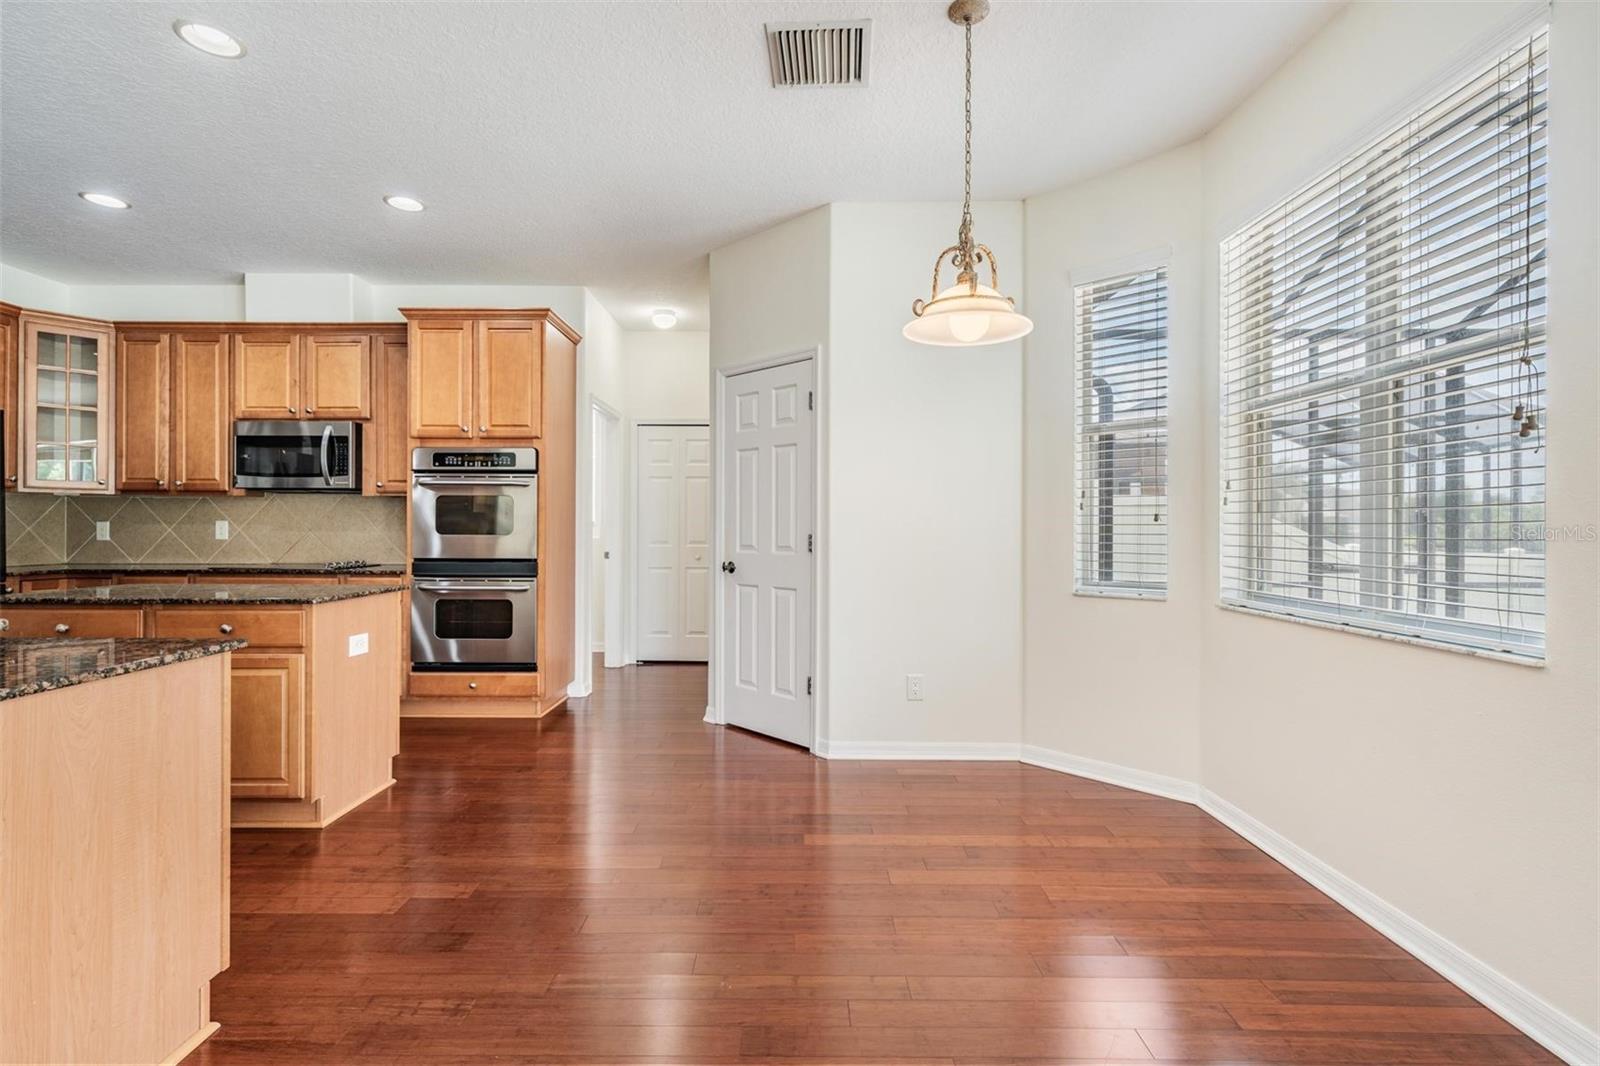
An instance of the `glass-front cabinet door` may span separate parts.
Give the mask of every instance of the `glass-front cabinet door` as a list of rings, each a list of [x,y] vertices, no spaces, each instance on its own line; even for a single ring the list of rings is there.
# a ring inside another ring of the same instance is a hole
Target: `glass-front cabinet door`
[[[112,493],[112,396],[112,331],[66,319],[24,318],[21,387],[22,428],[18,459],[23,489]]]

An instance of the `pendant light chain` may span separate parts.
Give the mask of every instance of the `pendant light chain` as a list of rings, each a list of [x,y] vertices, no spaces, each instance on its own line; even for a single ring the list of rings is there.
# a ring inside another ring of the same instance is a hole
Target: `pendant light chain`
[[[972,225],[971,206],[972,160],[972,22],[969,17],[965,22],[965,88],[964,111],[965,115],[964,138],[964,197],[963,210],[958,239],[959,250],[956,265],[958,269],[971,270],[975,266],[971,234]]]

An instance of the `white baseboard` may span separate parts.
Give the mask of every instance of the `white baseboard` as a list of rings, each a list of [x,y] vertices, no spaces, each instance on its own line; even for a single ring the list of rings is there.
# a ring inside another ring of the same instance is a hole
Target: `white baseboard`
[[[719,715],[714,705],[707,704],[703,721],[712,724],[722,724],[722,720]]]
[[[1020,760],[1024,763],[1071,774],[1163,797],[1190,803],[1197,802],[1201,790],[1194,783],[1178,778],[1069,754],[1033,745],[1022,745]]]
[[[819,738],[813,752],[818,756],[831,759],[877,760],[984,761],[1016,761],[1019,753],[1018,745],[1005,743],[883,742],[838,742]]]
[[[572,681],[567,687],[567,694],[569,698],[581,699],[587,697],[592,693],[592,687],[579,681]]]
[[[1030,745],[1021,746],[1022,762],[1196,805],[1298,875],[1563,1060],[1578,1066],[1600,1063],[1600,1036],[1512,979],[1504,975],[1215,793],[1182,779]]]
[[[1202,788],[1197,805],[1413,955],[1566,1062],[1579,1066],[1600,1062],[1600,1036],[1514,980],[1506,976],[1216,794]]]

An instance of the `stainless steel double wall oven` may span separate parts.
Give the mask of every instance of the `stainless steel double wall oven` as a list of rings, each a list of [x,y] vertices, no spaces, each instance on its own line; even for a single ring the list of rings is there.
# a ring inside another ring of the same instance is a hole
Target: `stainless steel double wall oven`
[[[536,669],[537,507],[538,450],[533,448],[453,447],[414,448],[412,456],[412,586],[411,637],[413,668],[420,670],[459,670],[532,671]]]

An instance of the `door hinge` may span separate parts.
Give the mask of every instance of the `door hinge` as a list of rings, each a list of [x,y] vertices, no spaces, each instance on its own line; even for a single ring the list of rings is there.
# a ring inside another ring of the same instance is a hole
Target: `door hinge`
[[[808,410],[815,410],[814,391],[808,390]]]
[[[808,552],[814,552],[814,534],[808,532],[807,542]]]
[[[813,679],[808,675],[806,686],[807,695],[813,695]]]

